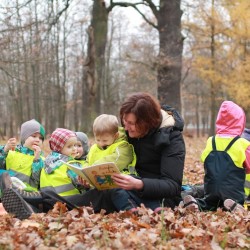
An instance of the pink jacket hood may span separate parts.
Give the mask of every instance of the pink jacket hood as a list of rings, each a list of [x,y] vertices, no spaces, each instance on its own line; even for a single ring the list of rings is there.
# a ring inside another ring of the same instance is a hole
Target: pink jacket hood
[[[231,101],[224,101],[221,105],[217,116],[216,125],[216,134],[223,136],[228,136],[230,137],[239,135],[240,136],[245,128],[246,118],[245,114],[242,108],[233,102]]]

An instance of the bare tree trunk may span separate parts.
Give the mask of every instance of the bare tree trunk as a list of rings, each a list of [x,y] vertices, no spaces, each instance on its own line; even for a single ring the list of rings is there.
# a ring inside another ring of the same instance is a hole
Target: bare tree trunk
[[[40,61],[39,63],[40,55],[40,38],[38,22],[38,12],[37,8],[38,8],[36,1],[35,2],[35,30],[34,37],[35,35],[34,42],[35,42],[33,50],[34,50],[34,61],[32,64],[32,75],[33,79],[32,92],[33,96],[32,97],[32,101],[33,99],[32,105],[34,109],[34,118],[36,118],[39,122],[41,119],[41,115],[39,107],[40,99],[39,91],[40,87],[39,82],[40,75],[39,77],[40,67]]]
[[[104,102],[103,103],[102,108],[101,106],[102,114],[105,110],[105,112],[110,114],[114,113],[112,112],[114,108],[115,104],[115,100],[113,94],[113,92],[115,92],[116,87],[111,84],[112,80],[111,81],[110,70],[110,64],[111,50],[113,39],[113,25],[111,22],[111,25],[110,30],[111,28],[110,37],[108,41],[107,41],[105,61],[105,70],[103,80],[102,88],[101,92],[102,92]],[[117,93],[116,97],[118,95]]]
[[[200,94],[199,93],[199,85],[196,81],[195,85],[196,83],[196,88],[195,103],[195,109],[196,125],[196,133],[197,137],[200,137],[200,118],[199,111],[200,113],[199,106],[200,106],[199,99]]]
[[[95,95],[95,111],[98,115],[101,111],[101,103],[103,99],[102,86],[104,85],[104,81],[105,77],[104,78],[105,66],[105,50],[107,41],[108,23],[108,12],[106,8],[104,0],[94,0],[92,13],[92,17],[91,24],[93,35],[93,39],[95,63],[96,77],[95,81],[96,91],[94,95]]]
[[[157,16],[160,45],[158,68],[158,96],[161,103],[166,103],[180,110],[181,110],[180,84],[181,80],[182,57],[183,43],[183,39],[181,33],[181,20],[182,12],[180,8],[180,0],[171,1],[167,0],[160,0],[160,6],[159,15]]]
[[[87,93],[86,100],[88,104],[88,115],[87,120],[91,122],[96,115],[96,109],[95,104],[96,104],[95,100],[97,97],[97,84],[95,66],[96,68],[96,59],[95,54],[94,37],[93,28],[90,26],[88,29],[88,46],[87,57],[87,61],[85,65],[85,71],[83,79],[84,84],[86,81],[87,85]],[[85,92],[83,88],[82,90]]]
[[[57,114],[55,107],[58,103],[58,97],[59,93],[57,91],[56,86],[55,73],[56,75],[55,64],[55,53],[54,30],[50,30],[47,35],[46,38],[46,54],[45,56],[47,60],[45,66],[45,84],[44,88],[45,108],[46,112],[44,113],[45,117],[45,121],[44,123],[45,127],[48,132],[52,132],[54,129],[58,127],[58,123]],[[49,24],[54,17],[54,15],[53,2],[48,2],[47,9],[48,7],[48,13],[52,13],[51,14],[50,18],[47,19],[47,24],[49,27]]]
[[[21,49],[20,46],[21,42],[20,42],[22,34],[21,33],[20,29],[18,29],[17,36],[17,42],[16,44],[17,48],[17,52],[15,60],[18,62],[17,64],[16,67],[16,73],[15,71],[17,82],[17,92],[16,96],[17,100],[16,101],[16,120],[17,124],[21,124],[23,120],[23,107],[24,109],[23,101],[23,97],[22,80],[22,76],[21,63],[20,64],[19,61],[21,62],[22,61]],[[19,8],[19,3],[17,0],[16,5],[18,19],[17,20],[17,27],[22,27],[21,18],[20,19]]]
[[[23,115],[24,120],[28,120],[30,116],[29,99],[30,94],[29,93],[29,82],[28,65],[28,52],[25,41],[24,36],[24,34],[22,34],[22,39],[24,58],[24,91],[23,91],[24,93],[23,98],[24,96],[23,104],[24,102],[25,109],[24,109],[25,111]]]
[[[210,107],[211,112],[210,123],[210,128],[209,135],[211,136],[215,134],[215,126],[216,112],[217,114],[216,107],[217,107],[216,102],[216,83],[212,80],[211,79],[210,90],[210,101],[211,109]],[[215,68],[215,25],[213,19],[214,21],[214,0],[212,0],[212,7],[211,11],[212,13],[211,32],[211,42],[210,46],[212,65],[212,70],[216,69]]]
[[[65,125],[66,111],[67,100],[66,99],[66,84],[67,80],[66,71],[66,36],[66,28],[67,12],[65,12],[65,17],[63,25],[63,58],[62,73],[63,77],[62,78],[62,82],[61,86],[62,92],[62,104],[63,104],[60,114],[61,112],[61,119],[63,126]]]
[[[89,107],[90,101],[88,88],[87,73],[87,65],[85,68],[85,58],[86,56],[84,50],[84,43],[85,39],[83,38],[85,33],[85,31],[81,25],[81,41],[82,47],[80,60],[81,64],[80,73],[81,77],[78,81],[82,84],[79,87],[79,92],[82,94],[78,97],[80,98],[81,96],[81,107],[79,113],[79,117],[81,118],[85,117],[87,119],[80,119],[79,124],[80,127],[83,131],[88,132],[87,130],[92,131],[92,121],[88,120],[90,118],[89,113]],[[79,103],[75,105],[79,106]],[[88,39],[90,39],[89,36]]]

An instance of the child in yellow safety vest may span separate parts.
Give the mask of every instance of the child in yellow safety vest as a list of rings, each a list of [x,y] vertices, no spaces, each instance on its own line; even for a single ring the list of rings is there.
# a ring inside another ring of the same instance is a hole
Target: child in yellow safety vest
[[[216,121],[216,135],[208,138],[206,146],[201,156],[201,159],[204,164],[205,173],[204,182],[204,197],[196,199],[190,195],[185,196],[183,199],[184,206],[189,210],[198,211],[214,211],[219,207],[220,207],[229,211],[240,212],[246,212],[243,206],[245,198],[244,186],[246,175],[250,173],[250,142],[244,138],[240,137],[245,127],[246,117],[243,109],[232,101],[225,101],[221,104]]]
[[[114,162],[120,171],[124,174],[128,174],[132,175],[137,176],[137,173],[135,169],[136,157],[133,146],[128,142],[126,134],[124,128],[119,127],[119,123],[117,117],[113,115],[107,114],[103,114],[95,118],[93,125],[93,132],[95,140],[95,144],[92,145],[88,154],[85,164],[83,164],[83,167],[110,162]],[[116,209],[115,204],[120,202],[120,196],[112,194],[115,189],[109,190],[97,190],[95,187],[86,192],[82,201],[82,205],[89,206],[93,205],[95,212],[99,212],[102,208],[108,213]]]
[[[20,134],[21,144],[17,145],[17,141],[16,138],[10,138],[4,146],[0,146],[0,164],[1,172],[7,172],[11,176],[14,187],[16,184],[18,188],[20,186],[24,189],[28,191],[35,191],[39,189],[40,183],[40,174],[42,169],[44,165],[44,160],[43,153],[41,148],[45,137],[45,130],[43,126],[36,120],[32,119],[32,120],[27,121],[22,124]]]
[[[62,163],[62,161],[72,164],[79,167],[84,166],[107,162],[115,162],[117,166],[121,171],[125,171],[132,174],[136,174],[134,166],[136,159],[132,145],[128,143],[124,130],[120,129],[118,125],[118,119],[112,115],[101,115],[94,120],[93,129],[96,142],[91,148],[83,165],[79,162],[76,148],[77,140],[76,133],[65,129],[59,128],[52,133],[49,142],[52,152],[45,158],[45,166],[41,172],[40,183],[40,193],[32,191],[33,195],[28,197],[24,192],[17,191],[10,188],[5,191],[3,198],[3,204],[7,212],[14,214],[19,218],[27,218],[31,213],[35,212],[42,207],[42,211],[47,211],[52,208],[56,201],[65,202],[68,208],[72,208],[76,206],[93,206],[95,213],[103,209],[108,213],[115,210],[113,201],[108,190],[104,190],[100,191],[96,189],[86,190],[89,186],[78,177],[73,171],[68,169],[67,165]],[[20,209],[12,209],[17,206]],[[8,182],[5,179],[4,183]],[[32,204],[32,209],[29,208]],[[45,204],[46,209],[43,208]]]
[[[27,192],[24,190],[14,188],[9,185],[9,180],[8,176],[4,176],[0,181],[0,184],[3,188],[3,195],[2,200],[5,210],[21,219],[27,218],[34,212],[46,212],[51,209],[54,203],[59,200],[64,203],[67,203],[67,207],[71,209],[78,205],[77,202],[81,201],[81,192],[85,191],[85,187],[80,183],[78,181],[78,176],[61,161],[70,162],[70,163],[77,166],[81,166],[81,160],[75,160],[76,157],[80,158],[84,150],[78,151],[76,133],[67,129],[61,128],[57,128],[51,135],[49,141],[51,152],[45,159],[44,163],[44,167],[41,172],[40,179],[40,188],[39,192]],[[74,204],[71,204],[71,199],[73,199]]]
[[[119,127],[119,123],[117,117],[113,115],[107,114],[102,114],[95,119],[93,125],[93,132],[95,139],[95,144],[92,145],[88,154],[86,161],[83,165],[84,166],[99,164],[107,162],[113,162],[118,166],[119,170],[125,173],[136,174],[134,166],[135,166],[136,158],[132,145],[128,143],[126,135],[124,129]]]
[[[70,130],[62,128],[57,128],[51,135],[49,141],[50,149],[53,151],[45,158],[45,165],[41,173],[40,182],[40,188],[42,192],[52,191],[56,192],[58,195],[70,200],[72,196],[76,196],[85,191],[85,187],[78,181],[78,177],[73,171],[68,169],[67,165],[62,162],[63,161],[68,163],[69,162],[74,165],[80,167],[82,166],[81,162],[75,159],[78,155],[77,146],[77,138],[76,133]]]

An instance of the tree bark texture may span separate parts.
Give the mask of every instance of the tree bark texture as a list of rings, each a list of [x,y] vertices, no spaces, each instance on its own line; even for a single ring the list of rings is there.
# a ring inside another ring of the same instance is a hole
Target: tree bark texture
[[[96,91],[94,95],[95,95],[95,111],[98,115],[101,111],[101,101],[103,97],[103,95],[101,92],[103,83],[105,79],[104,75],[105,69],[105,50],[107,41],[108,23],[108,12],[106,8],[104,0],[94,0],[93,3],[93,8],[91,25],[93,32],[93,40],[95,51],[94,49],[95,55],[95,61],[96,83]]]
[[[181,91],[180,86],[181,78],[182,60],[183,42],[183,38],[181,34],[181,20],[182,12],[180,8],[181,1],[179,0],[171,1],[173,0],[160,0],[160,7],[157,18],[158,24],[159,38],[160,46],[159,50],[158,67],[158,96],[161,103],[171,105],[181,111]]]

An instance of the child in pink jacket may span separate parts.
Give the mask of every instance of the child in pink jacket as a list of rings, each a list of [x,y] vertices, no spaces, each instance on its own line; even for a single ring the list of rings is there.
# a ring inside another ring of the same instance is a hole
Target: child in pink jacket
[[[233,102],[231,101],[224,101],[221,105],[217,116],[216,125],[216,135],[208,138],[206,146],[201,156],[201,159],[204,164],[205,173],[204,182],[204,197],[200,199],[195,199],[190,195],[183,198],[184,207],[191,210],[214,211],[219,207],[223,208],[230,211],[244,211],[243,205],[245,197],[244,188],[246,173],[250,173],[250,142],[245,139],[240,137],[245,127],[246,119],[243,109]]]

